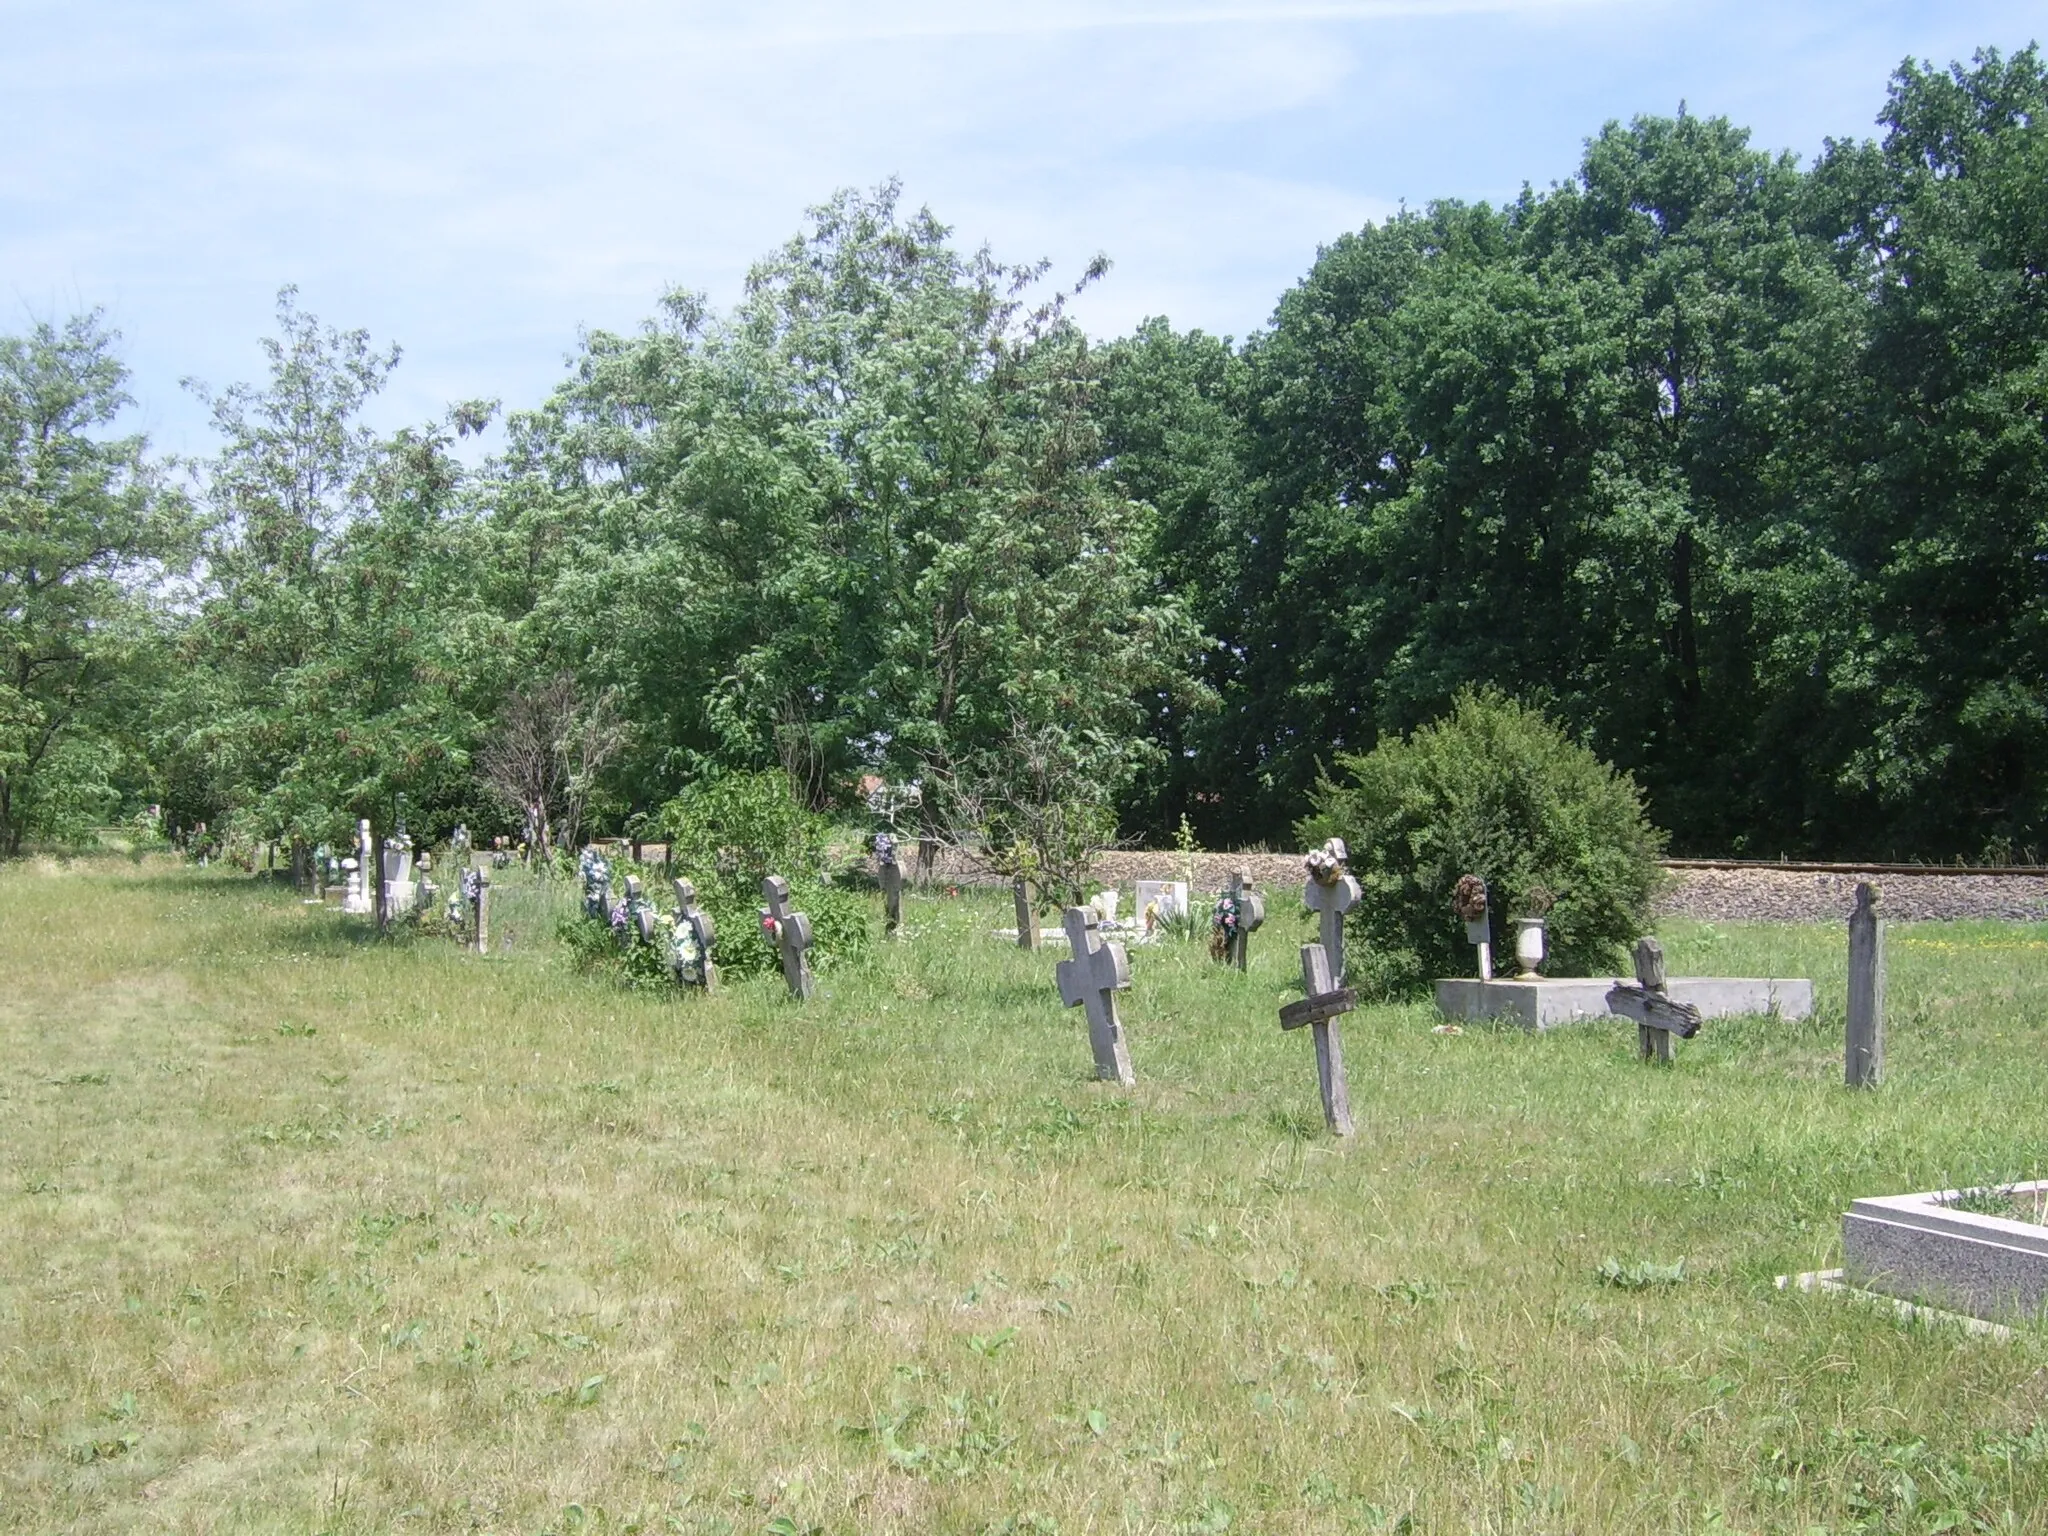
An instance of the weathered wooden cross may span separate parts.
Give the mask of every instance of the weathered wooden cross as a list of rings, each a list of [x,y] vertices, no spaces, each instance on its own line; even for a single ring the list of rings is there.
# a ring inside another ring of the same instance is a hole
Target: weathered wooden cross
[[[1283,1031],[1311,1025],[1315,1046],[1320,1089],[1327,1127],[1334,1135],[1347,1136],[1354,1134],[1338,1019],[1356,1006],[1356,991],[1336,986],[1325,947],[1318,943],[1300,947],[1305,998],[1280,1009],[1280,1024]]]
[[[1072,947],[1072,959],[1060,961],[1055,969],[1061,1000],[1066,1007],[1085,1006],[1097,1077],[1133,1087],[1135,1081],[1114,995],[1131,987],[1129,964],[1124,945],[1102,941],[1098,931],[1099,917],[1091,907],[1069,907],[1064,912],[1063,927]]]
[[[1263,896],[1253,888],[1249,871],[1239,870],[1234,872],[1226,893],[1235,903],[1237,920],[1235,930],[1227,941],[1222,959],[1242,971],[1248,968],[1248,942],[1251,935],[1265,921],[1265,906]]]
[[[1651,936],[1639,939],[1634,949],[1635,983],[1619,983],[1606,994],[1610,1012],[1636,1020],[1639,1028],[1639,1049],[1642,1060],[1669,1063],[1673,1060],[1670,1038],[1674,1033],[1684,1040],[1694,1037],[1701,1027],[1702,1013],[1695,1005],[1673,1001],[1668,997],[1665,961],[1660,942]]]
[[[1361,886],[1345,867],[1349,852],[1341,838],[1330,838],[1318,854],[1311,854],[1308,861],[1309,875],[1303,894],[1304,904],[1319,915],[1321,942],[1336,980],[1341,983],[1345,973],[1344,916],[1361,897]]]
[[[789,911],[790,888],[786,878],[770,875],[763,879],[762,893],[767,905],[763,910],[764,926],[778,951],[789,991],[798,1001],[807,1001],[815,994],[815,984],[807,960],[807,951],[813,942],[810,920],[805,913]]]

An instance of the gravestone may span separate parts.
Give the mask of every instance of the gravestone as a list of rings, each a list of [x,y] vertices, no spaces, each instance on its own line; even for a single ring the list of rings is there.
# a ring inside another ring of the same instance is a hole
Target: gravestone
[[[488,956],[488,915],[490,888],[488,872],[481,869],[471,869],[464,872],[461,883],[461,892],[470,917],[471,946],[479,956]]]
[[[622,940],[625,947],[630,948],[636,943],[652,943],[658,916],[653,906],[645,897],[642,883],[638,876],[630,875],[625,880],[624,921],[622,928]]]
[[[790,995],[800,1001],[807,1001],[815,994],[815,984],[807,960],[807,952],[812,943],[811,922],[805,913],[789,911],[790,890],[787,879],[771,875],[763,879],[762,892],[766,905],[762,912],[764,928],[779,954]]]
[[[347,857],[340,861],[343,878],[342,910],[345,914],[364,915],[371,911],[364,889],[360,863],[355,857]]]
[[[1323,945],[1310,943],[1300,949],[1305,998],[1280,1009],[1280,1024],[1283,1031],[1310,1025],[1314,1039],[1320,1090],[1327,1128],[1337,1136],[1351,1136],[1355,1130],[1348,1101],[1348,1086],[1343,1060],[1339,1019],[1356,1006],[1356,991],[1339,988],[1333,979],[1330,963]]]
[[[718,989],[715,961],[716,926],[712,917],[698,907],[693,882],[678,877],[671,883],[677,906],[670,961],[672,971],[679,982],[687,986],[700,986],[708,993]]]
[[[1459,878],[1453,893],[1453,909],[1465,925],[1467,940],[1475,947],[1480,981],[1492,981],[1491,937],[1488,890],[1482,878],[1469,874]]]
[[[582,908],[585,916],[601,922],[609,922],[610,890],[610,865],[594,848],[586,848],[579,858],[579,872],[582,888]]]
[[[1212,918],[1212,956],[1245,972],[1248,966],[1249,937],[1265,922],[1264,897],[1253,887],[1249,872],[1241,869],[1234,872],[1229,885],[1220,892]]]
[[[1072,949],[1072,958],[1058,962],[1056,973],[1059,992],[1065,1007],[1085,1006],[1097,1077],[1133,1087],[1135,1081],[1114,995],[1130,988],[1129,962],[1123,945],[1101,941],[1098,914],[1090,907],[1068,907],[1062,925]]]
[[[1617,982],[1605,998],[1611,1013],[1637,1021],[1640,1059],[1668,1064],[1672,1061],[1671,1035],[1690,1040],[1699,1032],[1703,1016],[1699,1006],[1670,999],[1664,955],[1659,940],[1645,936],[1634,947],[1635,983]]]
[[[1884,1020],[1885,964],[1883,920],[1879,912],[1879,889],[1867,882],[1859,883],[1849,925],[1849,967],[1845,1051],[1845,1079],[1849,1088],[1874,1087],[1882,1080],[1884,1060]]]
[[[459,823],[450,837],[450,849],[453,860],[458,868],[467,868],[472,845],[472,837],[465,823]]]
[[[1038,947],[1039,933],[1034,893],[1029,881],[1021,874],[1014,877],[1012,882],[1019,948],[1033,951]]]
[[[895,840],[891,833],[878,831],[872,838],[872,849],[878,865],[878,875],[885,902],[885,936],[892,938],[899,936],[901,924],[902,872],[898,861]]]
[[[933,881],[938,845],[937,838],[927,836],[919,838],[918,849],[918,880],[921,885],[929,887]]]
[[[1336,980],[1341,984],[1345,973],[1344,916],[1361,897],[1361,889],[1357,880],[1347,870],[1348,850],[1342,839],[1330,838],[1321,849],[1309,854],[1305,862],[1308,875],[1303,894],[1304,904],[1318,915],[1321,941]]]
[[[1136,880],[1135,885],[1134,914],[1141,932],[1152,937],[1167,923],[1188,916],[1188,888],[1186,882],[1170,881]]]
[[[374,894],[376,855],[369,821],[363,818],[358,824],[353,859],[354,868],[351,872],[343,905],[344,912],[356,915],[375,915],[376,905]],[[344,860],[344,868],[352,861]]]

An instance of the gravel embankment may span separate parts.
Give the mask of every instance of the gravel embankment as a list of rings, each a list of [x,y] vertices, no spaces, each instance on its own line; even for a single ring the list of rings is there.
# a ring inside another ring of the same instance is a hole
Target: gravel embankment
[[[1848,917],[1859,880],[1871,880],[1880,886],[1884,916],[1895,921],[1978,919],[2048,921],[2048,876],[1828,872],[1750,867],[1734,869],[1676,869],[1668,872],[1671,882],[1656,906],[1660,914],[1710,920],[1841,921]],[[1294,890],[1304,878],[1300,854],[1201,854],[1193,856],[1193,891],[1213,892],[1226,883],[1233,870],[1243,869],[1267,893]],[[1094,871],[1098,883],[1128,890],[1136,879],[1183,879],[1183,859],[1176,853],[1117,851],[1098,856]],[[943,856],[937,878],[962,884],[983,883],[965,869],[951,870]]]

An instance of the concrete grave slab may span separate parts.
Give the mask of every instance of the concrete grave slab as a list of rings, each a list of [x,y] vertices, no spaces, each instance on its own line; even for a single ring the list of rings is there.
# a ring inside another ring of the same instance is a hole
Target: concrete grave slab
[[[1906,1300],[1930,1303],[1988,1320],[2038,1318],[2048,1297],[2048,1225],[1954,1208],[1960,1192],[1951,1190],[1855,1200],[1843,1219],[1844,1280],[1857,1287]],[[2010,1194],[2023,1199],[2048,1187],[2048,1180],[2011,1185]]]
[[[1606,993],[1622,981],[1618,978],[1542,978],[1537,980],[1448,978],[1435,982],[1436,1004],[1445,1017],[1452,1020],[1511,1019],[1530,1029],[1545,1029],[1588,1019],[1611,1017]],[[1694,1005],[1706,1019],[1771,1013],[1786,1019],[1807,1019],[1813,1012],[1812,981],[1804,978],[1673,977],[1667,981],[1666,993],[1673,1002]]]

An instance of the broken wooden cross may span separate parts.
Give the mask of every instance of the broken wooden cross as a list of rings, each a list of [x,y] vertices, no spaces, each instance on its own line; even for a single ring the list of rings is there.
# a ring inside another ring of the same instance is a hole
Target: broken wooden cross
[[[1698,1006],[1671,1000],[1668,995],[1665,962],[1660,942],[1651,936],[1639,939],[1634,949],[1635,983],[1618,983],[1608,992],[1606,1002],[1613,1013],[1635,1020],[1639,1027],[1639,1049],[1642,1060],[1669,1063],[1673,1060],[1670,1040],[1673,1033],[1686,1040],[1697,1035],[1703,1018]]]
[[[1311,1025],[1314,1039],[1321,1095],[1327,1128],[1337,1136],[1354,1134],[1338,1019],[1356,1006],[1357,992],[1335,985],[1327,952],[1322,944],[1307,944],[1300,950],[1305,999],[1281,1007],[1279,1024],[1284,1031]]]
[[[1098,930],[1099,917],[1091,907],[1068,907],[1062,924],[1072,947],[1072,959],[1060,961],[1055,971],[1061,999],[1066,1007],[1085,1006],[1097,1077],[1133,1087],[1135,1081],[1114,995],[1131,987],[1127,954],[1122,944],[1102,942]]]
[[[762,911],[763,926],[771,943],[778,951],[789,991],[798,1001],[807,1001],[814,995],[815,985],[807,960],[807,951],[812,942],[811,924],[807,914],[789,911],[790,886],[784,877],[770,875],[763,879],[762,893],[767,905]]]

